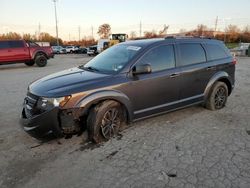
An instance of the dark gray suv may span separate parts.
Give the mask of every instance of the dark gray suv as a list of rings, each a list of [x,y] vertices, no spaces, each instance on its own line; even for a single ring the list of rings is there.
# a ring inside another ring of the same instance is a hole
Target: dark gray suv
[[[100,54],[84,65],[50,75],[36,81],[30,85],[23,106],[21,122],[25,131],[35,138],[41,139],[52,134],[58,137],[79,132],[83,127],[87,128],[90,139],[96,142],[110,138],[117,134],[123,122],[129,122],[137,120],[186,107],[191,105],[203,103],[205,107],[211,110],[216,110],[224,107],[234,87],[235,75],[235,66],[236,62],[222,42],[217,40],[197,38],[164,38],[162,39],[155,39],[132,41],[121,43],[110,48]]]

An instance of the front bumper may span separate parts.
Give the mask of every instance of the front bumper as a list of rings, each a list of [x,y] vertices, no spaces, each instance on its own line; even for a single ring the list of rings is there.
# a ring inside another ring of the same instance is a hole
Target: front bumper
[[[52,135],[56,137],[62,137],[63,135],[62,131],[59,124],[58,115],[59,109],[56,107],[52,109],[48,111],[47,111],[35,116],[28,118],[27,117],[25,111],[25,110],[23,107],[22,114],[20,119],[20,123],[24,130],[26,132],[33,137],[40,140],[45,138],[50,135]]]

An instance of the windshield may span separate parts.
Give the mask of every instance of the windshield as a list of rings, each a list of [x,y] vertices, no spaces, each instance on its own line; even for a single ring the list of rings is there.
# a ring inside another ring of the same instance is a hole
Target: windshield
[[[83,68],[92,71],[98,71],[106,73],[114,73],[120,71],[138,52],[138,51],[142,48],[138,46],[120,45],[116,45],[106,50],[94,58],[82,67]]]

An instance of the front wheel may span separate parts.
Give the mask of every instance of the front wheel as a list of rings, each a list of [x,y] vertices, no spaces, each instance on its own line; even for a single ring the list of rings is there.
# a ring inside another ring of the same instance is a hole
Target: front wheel
[[[98,143],[102,141],[108,140],[113,137],[116,136],[120,129],[123,119],[122,110],[121,106],[118,102],[110,100],[109,101],[105,101],[97,105],[90,110],[87,120],[87,126],[89,137],[90,140],[96,142],[94,143]]]
[[[213,86],[209,96],[205,104],[206,108],[210,110],[217,110],[222,109],[225,105],[227,101],[228,93],[228,89],[227,85],[223,82],[217,81]]]
[[[35,57],[35,63],[38,65],[36,66],[42,67],[46,66],[47,62],[47,58],[43,55],[39,55]]]

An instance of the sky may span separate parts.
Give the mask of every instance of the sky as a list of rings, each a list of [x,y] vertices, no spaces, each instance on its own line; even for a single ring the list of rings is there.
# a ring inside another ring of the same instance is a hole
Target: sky
[[[80,38],[92,35],[92,26],[95,39],[98,38],[97,31],[100,24],[107,23],[111,24],[112,33],[125,33],[129,34],[134,30],[139,36],[140,21],[142,24],[142,32],[155,30],[158,31],[163,29],[164,24],[169,26],[168,33],[177,33],[180,29],[184,29],[188,30],[193,29],[199,24],[204,24],[211,28],[215,28],[215,20],[218,15],[218,29],[223,30],[228,24],[235,24],[242,28],[247,25],[250,25],[250,1],[248,0],[168,0],[78,0],[57,0],[57,11],[59,35],[63,40],[78,40],[80,30]],[[0,0],[0,34],[12,31],[20,33],[29,33],[33,34],[38,33],[40,24],[40,32],[47,32],[54,36],[56,36],[54,4],[52,0]]]

